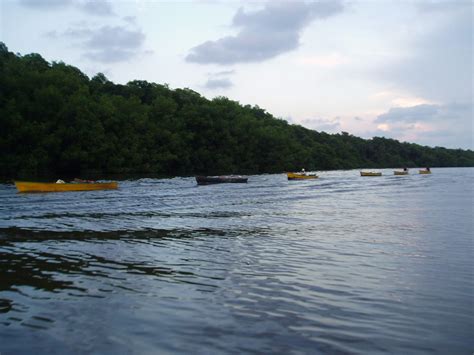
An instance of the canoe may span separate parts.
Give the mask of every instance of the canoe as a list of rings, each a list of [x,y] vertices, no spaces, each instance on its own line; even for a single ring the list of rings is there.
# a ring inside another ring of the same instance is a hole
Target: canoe
[[[407,175],[409,174],[408,171],[394,171],[394,175]]]
[[[419,170],[419,174],[431,174],[431,171],[425,170]]]
[[[111,189],[118,189],[118,182],[96,183],[53,183],[31,182],[25,182],[15,181],[15,185],[19,193],[20,192],[54,192],[77,191],[106,190]]]
[[[382,176],[382,173],[380,172],[362,172],[361,170],[360,175],[363,176]]]
[[[247,183],[248,179],[247,177],[231,175],[227,176],[196,176],[195,178],[198,185],[207,185],[211,184],[228,183]]]
[[[319,177],[315,174],[307,173],[287,173],[287,176],[288,180],[300,180],[311,179],[315,179]]]

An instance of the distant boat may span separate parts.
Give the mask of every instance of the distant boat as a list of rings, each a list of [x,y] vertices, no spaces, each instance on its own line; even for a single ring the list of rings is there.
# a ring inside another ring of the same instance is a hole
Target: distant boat
[[[100,183],[96,182],[90,183],[54,183],[32,182],[27,182],[15,181],[15,185],[19,193],[20,192],[55,192],[78,191],[107,190],[112,189],[118,189],[118,182],[112,182]]]
[[[424,169],[426,170],[419,170],[419,174],[431,174],[431,171],[429,170]]]
[[[407,175],[409,174],[408,171],[394,171],[394,175]]]
[[[247,183],[248,179],[247,177],[233,175],[229,175],[227,176],[196,176],[196,181],[198,185],[207,185],[211,184],[228,183]]]
[[[287,176],[288,180],[300,180],[311,179],[315,179],[320,177],[313,173],[293,173],[289,172],[291,173],[287,173]]]
[[[362,172],[361,170],[360,175],[363,176],[382,176],[382,173],[380,172]]]

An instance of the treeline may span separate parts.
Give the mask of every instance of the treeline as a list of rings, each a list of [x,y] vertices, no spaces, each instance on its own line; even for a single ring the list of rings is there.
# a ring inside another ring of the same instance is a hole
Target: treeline
[[[9,52],[4,43],[0,43],[0,174],[4,177],[36,176],[40,175],[83,176],[93,174],[129,174],[182,175],[239,173],[243,174],[268,173],[297,170],[303,167],[308,170],[429,166],[474,166],[474,152],[441,148],[431,148],[384,138],[362,139],[346,133],[330,134],[307,129],[276,118],[257,106],[242,105],[222,96],[210,101],[191,89],[171,89],[167,86],[143,81],[132,81],[124,85],[114,84],[101,73],[90,79],[78,69],[60,62],[47,62],[38,54],[19,55]]]

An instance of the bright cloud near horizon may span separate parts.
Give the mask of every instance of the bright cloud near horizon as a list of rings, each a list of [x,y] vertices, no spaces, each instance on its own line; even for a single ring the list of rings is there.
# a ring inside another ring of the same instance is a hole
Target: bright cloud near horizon
[[[188,87],[209,98],[225,96],[242,104],[258,105],[275,116],[312,129],[334,133],[344,131],[366,138],[381,136],[432,146],[473,149],[473,1],[398,1],[394,0],[366,1],[222,1],[96,0],[5,0],[0,3],[0,39],[12,52],[24,54],[36,52],[49,61],[62,61],[77,67],[91,77],[100,71],[117,84],[137,79],[169,84],[171,88]]]

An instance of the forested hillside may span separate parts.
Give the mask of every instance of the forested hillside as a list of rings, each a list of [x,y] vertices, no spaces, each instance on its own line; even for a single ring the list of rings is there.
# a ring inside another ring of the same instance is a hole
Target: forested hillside
[[[345,133],[332,135],[307,129],[276,118],[257,106],[242,105],[222,96],[210,101],[191,89],[171,89],[167,86],[143,81],[131,81],[125,85],[113,84],[101,73],[90,79],[78,69],[60,62],[47,63],[39,54],[19,55],[9,52],[5,44],[0,43],[0,158],[0,175],[6,177],[49,175],[76,175],[125,173],[167,175],[242,173],[270,173],[302,169],[311,170],[378,167],[425,166],[474,166],[474,152],[441,148],[431,148],[384,138],[362,139]]]

